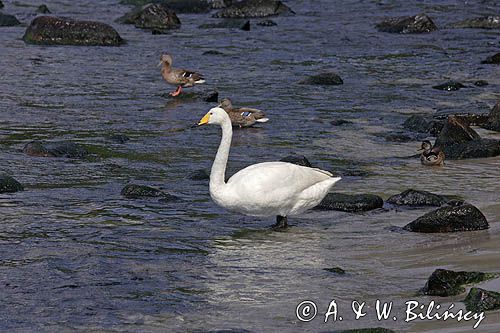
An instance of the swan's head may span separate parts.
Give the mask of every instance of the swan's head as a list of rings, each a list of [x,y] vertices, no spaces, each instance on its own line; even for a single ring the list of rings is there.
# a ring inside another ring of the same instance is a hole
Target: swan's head
[[[230,118],[225,110],[219,107],[215,107],[215,108],[210,109],[204,117],[199,121],[197,125],[200,126],[208,124],[216,124],[221,125],[226,122],[229,121],[230,123]]]
[[[164,53],[166,54],[162,54],[160,59],[159,66],[165,64],[169,66],[172,64],[173,60],[171,55]]]
[[[430,151],[432,149],[432,145],[430,141],[428,140],[424,140],[421,145],[421,149],[419,150]]]

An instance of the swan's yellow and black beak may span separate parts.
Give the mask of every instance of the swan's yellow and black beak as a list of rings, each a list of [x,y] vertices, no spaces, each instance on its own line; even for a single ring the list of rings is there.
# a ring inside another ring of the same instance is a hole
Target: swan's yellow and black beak
[[[210,113],[208,113],[198,122],[197,126],[200,126],[208,124],[210,117]]]

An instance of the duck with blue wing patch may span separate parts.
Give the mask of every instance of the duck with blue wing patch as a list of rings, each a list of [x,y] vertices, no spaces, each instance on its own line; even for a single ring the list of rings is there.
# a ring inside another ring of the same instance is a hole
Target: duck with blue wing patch
[[[264,112],[260,110],[251,108],[235,108],[233,107],[231,99],[225,98],[221,100],[219,107],[225,110],[228,114],[231,120],[232,125],[236,127],[247,127],[255,125],[257,123],[264,123],[269,121]]]

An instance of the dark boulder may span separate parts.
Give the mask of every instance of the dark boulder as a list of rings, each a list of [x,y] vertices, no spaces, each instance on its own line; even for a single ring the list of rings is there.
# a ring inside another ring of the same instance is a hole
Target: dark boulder
[[[308,78],[304,79],[299,82],[300,84],[315,85],[339,85],[343,84],[343,82],[342,78],[338,75],[334,73],[330,73],[326,72],[327,73],[322,73],[308,77]]]
[[[0,173],[0,193],[11,193],[19,191],[21,191],[24,189],[22,185],[16,180],[10,176],[6,174]]]
[[[211,7],[211,5],[208,0],[122,0],[121,3],[126,4],[134,5],[138,7],[146,5],[150,3],[161,4],[166,5],[177,13],[205,13],[209,11]]]
[[[58,17],[46,16],[39,16],[33,20],[23,36],[23,40],[27,43],[45,45],[70,45],[93,46],[117,46],[123,44],[124,40],[120,36],[117,31],[107,24],[91,21],[84,21]]]
[[[276,0],[242,0],[214,14],[213,17],[222,18],[247,18],[264,17],[285,14],[294,14],[294,12],[287,6],[280,1]]]
[[[479,134],[469,126],[469,123],[462,118],[455,116],[449,116],[443,128],[439,134],[436,141],[435,145],[442,148],[448,146],[461,143],[475,140],[480,139]]]
[[[468,284],[479,283],[490,279],[497,278],[496,274],[478,272],[454,271],[442,269],[436,269],[431,275],[423,289],[420,291],[425,295],[445,297],[457,295],[465,292],[465,288],[463,286]]]
[[[127,184],[121,191],[121,195],[127,198],[131,199],[148,198],[152,197],[166,199],[169,201],[173,201],[178,199],[177,197],[155,188],[143,185]]]
[[[484,128],[495,131],[500,132],[500,99],[492,109],[485,124],[483,126]]]
[[[382,32],[397,33],[405,34],[410,33],[428,33],[434,31],[438,29],[434,23],[427,15],[423,14],[419,14],[414,16],[405,16],[401,17],[389,18],[376,25],[377,29]]]
[[[447,159],[456,159],[479,158],[485,158],[499,156],[500,154],[500,140],[492,139],[477,139],[475,140],[452,145],[445,146],[443,150],[445,154]]]
[[[48,14],[51,13],[51,12],[45,4],[43,4],[39,6],[38,7],[36,11],[38,13],[44,14]]]
[[[494,29],[500,29],[500,16],[496,16],[490,15],[492,16],[484,16],[471,19],[467,19],[463,21],[452,24],[452,28],[471,28]]]
[[[240,29],[244,31],[250,31],[251,29],[250,21],[246,21]]]
[[[78,158],[82,158],[88,155],[88,151],[81,146],[72,142],[64,141],[54,142],[50,142],[32,141],[25,145],[23,149],[24,153],[30,156],[43,157],[55,157]]]
[[[188,177],[189,179],[198,181],[203,180],[209,180],[210,178],[210,174],[208,170],[204,169],[198,169],[200,170],[196,170],[190,173]]]
[[[352,124],[352,122],[348,120],[342,119],[337,119],[330,121],[330,124],[334,126],[341,126],[343,125]]]
[[[483,61],[480,63],[485,64],[500,64],[500,53],[498,53],[494,55],[487,58]]]
[[[209,5],[211,9],[220,9],[225,8],[231,5],[233,1],[234,0],[208,0]]]
[[[403,229],[414,232],[431,233],[449,232],[470,231],[488,229],[489,227],[488,223],[485,217],[474,205],[467,204],[456,206],[447,206],[439,208],[420,217],[405,226]]]
[[[387,203],[395,205],[418,206],[436,206],[438,207],[448,202],[448,200],[441,196],[425,191],[420,191],[411,189],[407,189],[401,193],[393,196],[387,199]]]
[[[268,27],[271,26],[275,26],[278,24],[272,20],[268,19],[264,20],[263,20],[257,23],[257,25],[262,26]]]
[[[489,83],[487,81],[483,80],[478,80],[473,83],[476,86],[481,87],[489,85]],[[499,55],[498,58],[500,64],[500,53],[497,55]]]
[[[412,115],[403,123],[403,127],[408,130],[420,133],[427,133],[433,135],[437,135],[442,129],[444,125],[443,122],[434,120],[428,121],[424,116],[420,115]]]
[[[383,199],[377,195],[369,194],[349,194],[337,193],[333,192],[335,193],[330,193],[323,199],[319,205],[313,208],[319,210],[335,210],[349,212],[360,212],[367,211],[383,207]]]
[[[5,26],[16,26],[21,24],[14,15],[6,14],[0,12],[0,27]]]
[[[466,88],[465,87],[462,83],[454,81],[449,81],[435,86],[432,87],[432,88],[437,90],[452,91],[457,91],[462,88]]]
[[[181,23],[175,12],[164,4],[149,4],[135,9],[131,12],[126,14],[117,20],[117,22],[125,24],[134,24],[137,28],[153,30],[153,31],[163,33],[172,29],[177,29],[180,27]]]
[[[313,167],[312,166],[306,157],[302,155],[297,155],[295,154],[284,157],[279,161],[291,163],[298,165],[309,167]]]
[[[479,288],[471,288],[467,296],[464,301],[467,311],[478,312],[488,311],[500,309],[500,293]]]

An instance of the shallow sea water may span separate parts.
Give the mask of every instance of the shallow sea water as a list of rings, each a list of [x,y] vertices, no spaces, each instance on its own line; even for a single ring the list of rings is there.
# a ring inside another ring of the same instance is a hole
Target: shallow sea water
[[[27,26],[0,28],[0,168],[25,185],[24,192],[0,195],[0,265],[0,331],[186,332],[233,328],[261,332],[317,332],[338,329],[384,326],[399,332],[471,332],[472,322],[404,322],[404,301],[415,299],[427,304],[432,298],[415,296],[435,268],[500,272],[500,158],[448,161],[444,168],[423,168],[417,159],[400,158],[415,154],[419,141],[404,143],[387,142],[379,134],[400,131],[408,114],[432,114],[437,111],[488,112],[499,97],[500,75],[496,66],[480,65],[481,60],[499,51],[500,35],[495,30],[445,29],[425,35],[396,35],[377,32],[373,26],[387,16],[412,15],[424,11],[441,27],[467,17],[499,13],[500,5],[494,1],[406,1],[365,1],[291,0],[286,2],[298,15],[273,18],[279,25],[265,28],[253,24],[250,32],[231,29],[198,29],[201,24],[219,22],[208,14],[179,14],[183,28],[162,36],[112,22],[131,8],[114,1],[77,2],[62,0],[45,2],[53,14],[111,23],[128,43],[120,47],[51,47],[26,45],[21,38]],[[333,190],[348,193],[374,193],[386,198],[409,188],[458,195],[480,208],[491,224],[488,231],[431,235],[401,232],[396,230],[431,209],[403,209],[390,207],[362,214],[311,211],[289,220],[293,227],[285,233],[267,232],[266,227],[275,221],[228,213],[210,201],[207,182],[188,180],[187,174],[210,166],[220,140],[219,128],[190,129],[213,104],[194,99],[170,99],[166,92],[173,90],[162,81],[157,65],[161,52],[172,52],[175,64],[204,72],[208,84],[190,91],[201,92],[217,89],[222,97],[231,97],[235,104],[262,108],[272,120],[256,128],[235,131],[228,169],[230,174],[251,163],[275,160],[293,153],[303,154],[315,165],[344,176]],[[24,145],[34,139],[75,141],[89,149],[93,155],[83,160],[28,157],[21,152]],[[156,200],[127,200],[120,195],[121,187],[130,182],[154,186],[181,197],[181,202],[161,203]],[[344,80],[344,85],[332,87],[298,85],[303,77],[325,71],[336,71]],[[4,12],[15,14],[25,25],[31,21],[38,1],[5,1]],[[295,306],[305,299],[318,303],[318,318],[304,324],[295,317]],[[375,300],[393,301],[398,320],[377,321],[373,309]],[[322,316],[332,298],[338,302],[343,321],[323,323]],[[499,332],[500,313],[488,311],[480,332]],[[469,87],[456,92],[437,91],[430,87],[451,79],[459,80]],[[369,315],[356,321],[350,309],[351,300],[366,301]],[[132,140],[117,145],[106,138],[111,133],[126,134]],[[444,306],[454,302],[459,308],[465,295],[435,300]],[[329,122],[335,119],[349,119],[353,124],[333,127]],[[331,267],[342,267],[348,274],[338,275],[322,270]],[[499,279],[483,284],[490,289],[500,291]],[[479,129],[484,137],[500,138],[500,134]],[[471,83],[480,79],[490,83],[478,88]],[[224,55],[202,55],[207,50],[218,50]]]

